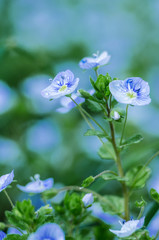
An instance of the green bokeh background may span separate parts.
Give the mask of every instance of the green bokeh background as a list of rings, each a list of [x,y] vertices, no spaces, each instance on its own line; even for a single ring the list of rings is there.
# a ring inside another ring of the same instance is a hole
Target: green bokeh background
[[[113,166],[113,162],[101,160],[97,153],[100,143],[95,137],[84,137],[83,134],[88,128],[76,108],[64,116],[55,111],[59,106],[59,100],[51,102],[41,97],[41,90],[49,84],[48,79],[55,76],[58,72],[68,69],[72,70],[76,77],[80,78],[80,88],[90,89],[89,76],[95,79],[93,71],[84,72],[79,68],[78,63],[82,57],[88,56],[97,51],[108,51],[111,56],[110,64],[99,71],[104,74],[108,72],[112,77],[123,79],[133,76],[139,76],[150,83],[152,103],[148,106],[140,107],[130,107],[126,135],[130,136],[139,131],[144,137],[144,141],[138,145],[133,146],[123,154],[125,171],[135,165],[142,163],[158,150],[159,146],[159,97],[158,93],[159,85],[159,17],[158,13],[159,7],[159,1],[142,0],[138,1],[118,0],[39,0],[35,1],[29,0],[0,0],[0,82],[7,84],[10,90],[1,90],[0,103],[0,117],[0,174],[2,175],[14,169],[15,173],[15,179],[21,184],[26,184],[30,177],[39,172],[42,179],[53,177],[56,183],[61,183],[65,185],[74,184],[80,185],[82,180],[87,177]],[[143,191],[138,191],[134,198],[139,200],[142,192],[147,200],[151,201],[148,191],[152,185],[159,188],[158,167],[158,157],[150,164],[153,170],[151,179],[147,188]],[[93,188],[104,193],[116,193],[121,195],[121,189],[119,185],[113,182],[107,186],[101,180],[94,183]],[[1,202],[1,219],[3,219],[4,210],[10,208],[2,192],[0,196]],[[14,186],[9,192],[14,201],[19,198],[24,198]],[[2,93],[11,90],[8,97],[4,98]],[[118,123],[116,127],[118,133],[122,126]],[[7,102],[9,104],[8,108],[3,105]],[[100,116],[95,117],[100,120]]]

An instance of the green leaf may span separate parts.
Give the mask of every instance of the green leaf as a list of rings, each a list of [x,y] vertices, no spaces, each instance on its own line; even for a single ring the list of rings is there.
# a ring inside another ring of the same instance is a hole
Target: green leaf
[[[104,211],[109,213],[110,214],[120,214],[124,212],[124,199],[120,197],[116,196],[108,195],[103,197],[103,201],[100,201],[102,207]]]
[[[22,235],[12,234],[8,234],[10,235],[6,235],[8,236],[3,239],[6,240],[27,240],[28,239],[28,235],[25,235],[27,234],[20,236]]]
[[[85,188],[91,185],[94,181],[95,180],[93,176],[89,176],[89,177],[84,180],[83,179],[82,186],[82,187],[86,187]]]
[[[64,200],[65,205],[68,210],[75,216],[77,216],[81,214],[82,213],[83,203],[79,194],[75,193],[72,193],[70,196],[69,193],[67,193]]]
[[[111,143],[109,142],[105,142],[100,148],[98,152],[99,156],[103,159],[114,159],[115,161],[116,157],[116,156],[113,148]]]
[[[145,167],[141,165],[142,166],[138,166],[133,168],[126,173],[126,175],[125,175],[128,180],[126,183],[128,187],[133,188],[143,188],[145,186],[146,182],[150,176],[151,172],[151,169],[149,167]]]
[[[4,230],[6,228],[6,224],[2,222],[0,222],[0,230]]]
[[[29,200],[25,200],[22,202],[17,201],[15,206],[12,210],[10,213],[10,211],[6,211],[5,213],[9,223],[16,226],[17,227],[21,228],[23,230],[29,229],[30,227],[33,223],[34,215],[35,215],[34,206],[32,204],[30,198]]]
[[[143,137],[139,134],[138,134],[134,136],[129,138],[123,142],[121,146],[120,145],[121,148],[127,146],[141,142],[143,139]]]
[[[93,112],[97,113],[102,111],[102,107],[99,105],[100,104],[91,100],[87,99],[85,102],[86,107],[92,112]]]
[[[84,135],[85,136],[97,136],[102,138],[105,137],[105,134],[102,132],[94,129],[90,129],[86,131]]]
[[[159,203],[159,194],[156,190],[152,188],[150,191],[151,196],[155,201]]]
[[[146,202],[143,198],[143,197],[140,198],[143,200],[139,201],[136,201],[135,203],[136,207],[141,208],[145,206],[146,206],[147,203]]]
[[[101,178],[105,180],[105,181],[112,180],[122,181],[126,181],[126,178],[122,178],[115,173],[114,174],[112,173],[105,173],[101,175]]]
[[[47,190],[42,193],[42,198],[46,200],[52,199],[54,197],[58,194],[58,190],[54,188]]]

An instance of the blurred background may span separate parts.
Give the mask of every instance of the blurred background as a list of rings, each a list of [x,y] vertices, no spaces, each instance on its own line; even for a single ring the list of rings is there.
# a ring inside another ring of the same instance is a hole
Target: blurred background
[[[62,115],[55,110],[60,106],[58,100],[50,101],[41,97],[41,90],[50,84],[48,79],[53,77],[60,71],[70,69],[80,80],[79,88],[90,89],[89,76],[96,80],[93,70],[83,71],[77,66],[82,57],[89,56],[98,51],[107,51],[111,56],[110,64],[100,69],[100,73],[104,74],[108,73],[112,76],[121,79],[134,76],[138,76],[149,82],[151,89],[152,104],[142,107],[130,107],[129,112],[127,131],[127,137],[138,132],[144,135],[144,142],[130,148],[123,156],[125,170],[131,167],[144,162],[159,149],[159,54],[159,0],[139,0],[128,1],[85,0],[40,0],[36,1],[28,0],[0,0],[0,176],[15,169],[15,179],[22,185],[27,183],[30,177],[37,173],[41,174],[41,180],[52,176],[56,182],[65,185],[75,184],[80,185],[83,179],[90,175],[94,175],[113,166],[113,161],[101,160],[97,153],[100,143],[96,137],[83,137],[84,132],[89,129],[75,108],[69,113]],[[156,158],[151,165],[152,169],[152,176],[145,189],[136,193],[134,200],[140,200],[141,192],[147,201],[152,202],[148,192],[152,186],[159,191],[159,179],[158,174],[159,158]],[[104,193],[117,193],[121,195],[120,186],[113,182],[108,185],[101,180],[94,184],[93,188]],[[4,215],[4,210],[10,208],[4,194],[0,193],[1,206],[0,213],[2,222]],[[26,196],[18,191],[13,183],[13,188],[8,192],[14,200],[21,199]],[[150,223],[151,234],[155,233],[158,228],[159,214],[156,214],[155,219]],[[132,213],[135,217],[138,209],[132,208]],[[121,125],[117,124],[116,129],[120,129]],[[101,116],[96,116],[99,121]]]

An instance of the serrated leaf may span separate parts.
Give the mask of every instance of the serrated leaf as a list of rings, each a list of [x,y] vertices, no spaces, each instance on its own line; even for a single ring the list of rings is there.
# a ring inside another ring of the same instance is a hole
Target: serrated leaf
[[[124,199],[120,197],[111,195],[108,195],[103,197],[103,201],[100,201],[102,207],[104,211],[110,214],[120,214],[124,212]]]
[[[29,226],[32,225],[35,214],[34,206],[32,204],[30,198],[29,200],[25,200],[21,202],[17,201],[15,207],[11,210],[13,211],[6,211],[5,213],[9,223],[18,227],[23,230],[29,229]]]
[[[86,188],[91,185],[94,181],[95,180],[93,176],[89,176],[89,177],[84,180],[83,179],[82,186],[83,187],[85,187]]]
[[[116,156],[113,148],[111,143],[109,142],[105,142],[100,148],[98,152],[99,156],[103,159],[114,159],[115,161],[116,157]]]
[[[126,175],[125,175],[128,180],[126,183],[127,186],[131,188],[143,188],[145,186],[146,182],[150,176],[151,172],[151,169],[149,167],[145,167],[141,165],[142,166],[138,166],[133,168],[126,173]]]
[[[156,190],[152,188],[150,191],[151,196],[155,201],[159,203],[159,194]]]
[[[121,146],[119,147],[124,147],[134,144],[141,142],[143,139],[143,137],[139,134],[138,134],[134,136],[129,138],[123,142]]]
[[[102,132],[94,129],[90,129],[86,131],[84,135],[85,136],[97,136],[101,138],[105,137],[105,134]]]

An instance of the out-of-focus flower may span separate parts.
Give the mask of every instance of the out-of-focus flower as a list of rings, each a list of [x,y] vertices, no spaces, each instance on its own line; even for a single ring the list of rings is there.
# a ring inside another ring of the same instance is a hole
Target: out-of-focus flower
[[[3,240],[6,236],[6,234],[2,231],[0,231],[0,240]]]
[[[29,236],[28,240],[43,240],[47,239],[52,240],[65,240],[65,235],[63,231],[60,227],[60,226],[54,223],[48,223],[38,228],[38,230],[34,233],[33,233]]]
[[[39,174],[37,174],[33,177],[35,178],[31,178],[32,182],[30,182],[25,186],[17,185],[17,186],[21,191],[29,193],[41,193],[53,187],[53,182],[54,182],[53,178],[49,178],[45,180],[40,180],[40,178]]]
[[[150,89],[149,84],[140,78],[138,77],[133,77],[125,80],[118,80],[112,81],[109,85],[110,90],[115,99],[119,102],[122,103],[128,104],[141,106],[142,105],[146,105],[150,103],[151,101],[151,99],[149,95],[150,91]]]
[[[6,174],[0,177],[0,192],[4,190],[6,188],[7,188],[8,185],[12,183],[14,176],[14,170],[12,170],[12,172],[8,174]]]
[[[134,233],[137,230],[143,227],[144,223],[144,221],[145,217],[144,217],[139,220],[131,220],[126,222],[122,224],[122,226],[121,230],[115,230],[109,229],[110,231],[119,237],[127,237]]]
[[[93,216],[99,219],[105,223],[108,224],[113,224],[117,222],[118,222],[119,218],[117,216],[108,214],[109,213],[105,213],[99,203],[93,203],[93,205],[89,208],[87,209],[90,210],[91,210]]]
[[[119,120],[120,118],[120,114],[116,111],[114,111],[112,117],[114,120]]]
[[[105,51],[103,52],[99,55],[97,52],[97,54],[93,54],[94,57],[86,57],[81,60],[79,64],[80,68],[85,69],[90,69],[95,67],[102,66],[108,63],[110,59],[110,55],[107,55],[109,54]]]
[[[43,97],[50,99],[55,99],[60,97],[63,96],[70,94],[77,88],[79,82],[79,78],[74,79],[74,74],[69,70],[64,71],[66,72],[61,72],[56,75],[56,76],[52,81],[51,85],[44,89],[41,93]]]
[[[94,200],[93,194],[91,193],[89,193],[85,195],[82,199],[83,202],[85,207],[87,207],[91,205],[92,205],[92,204]]]
[[[22,235],[22,234],[18,229],[11,227],[9,229],[8,227],[7,235],[11,234],[15,234]],[[25,233],[25,231],[22,231],[21,229],[21,231]]]
[[[76,107],[76,105],[71,99],[67,97],[63,97],[60,102],[61,102],[62,107],[58,108],[56,111],[61,113],[65,113],[69,112],[72,108]],[[76,94],[74,93],[70,96],[77,102],[75,103],[79,104],[83,102],[84,102],[84,98],[78,96],[81,94],[77,93]]]

